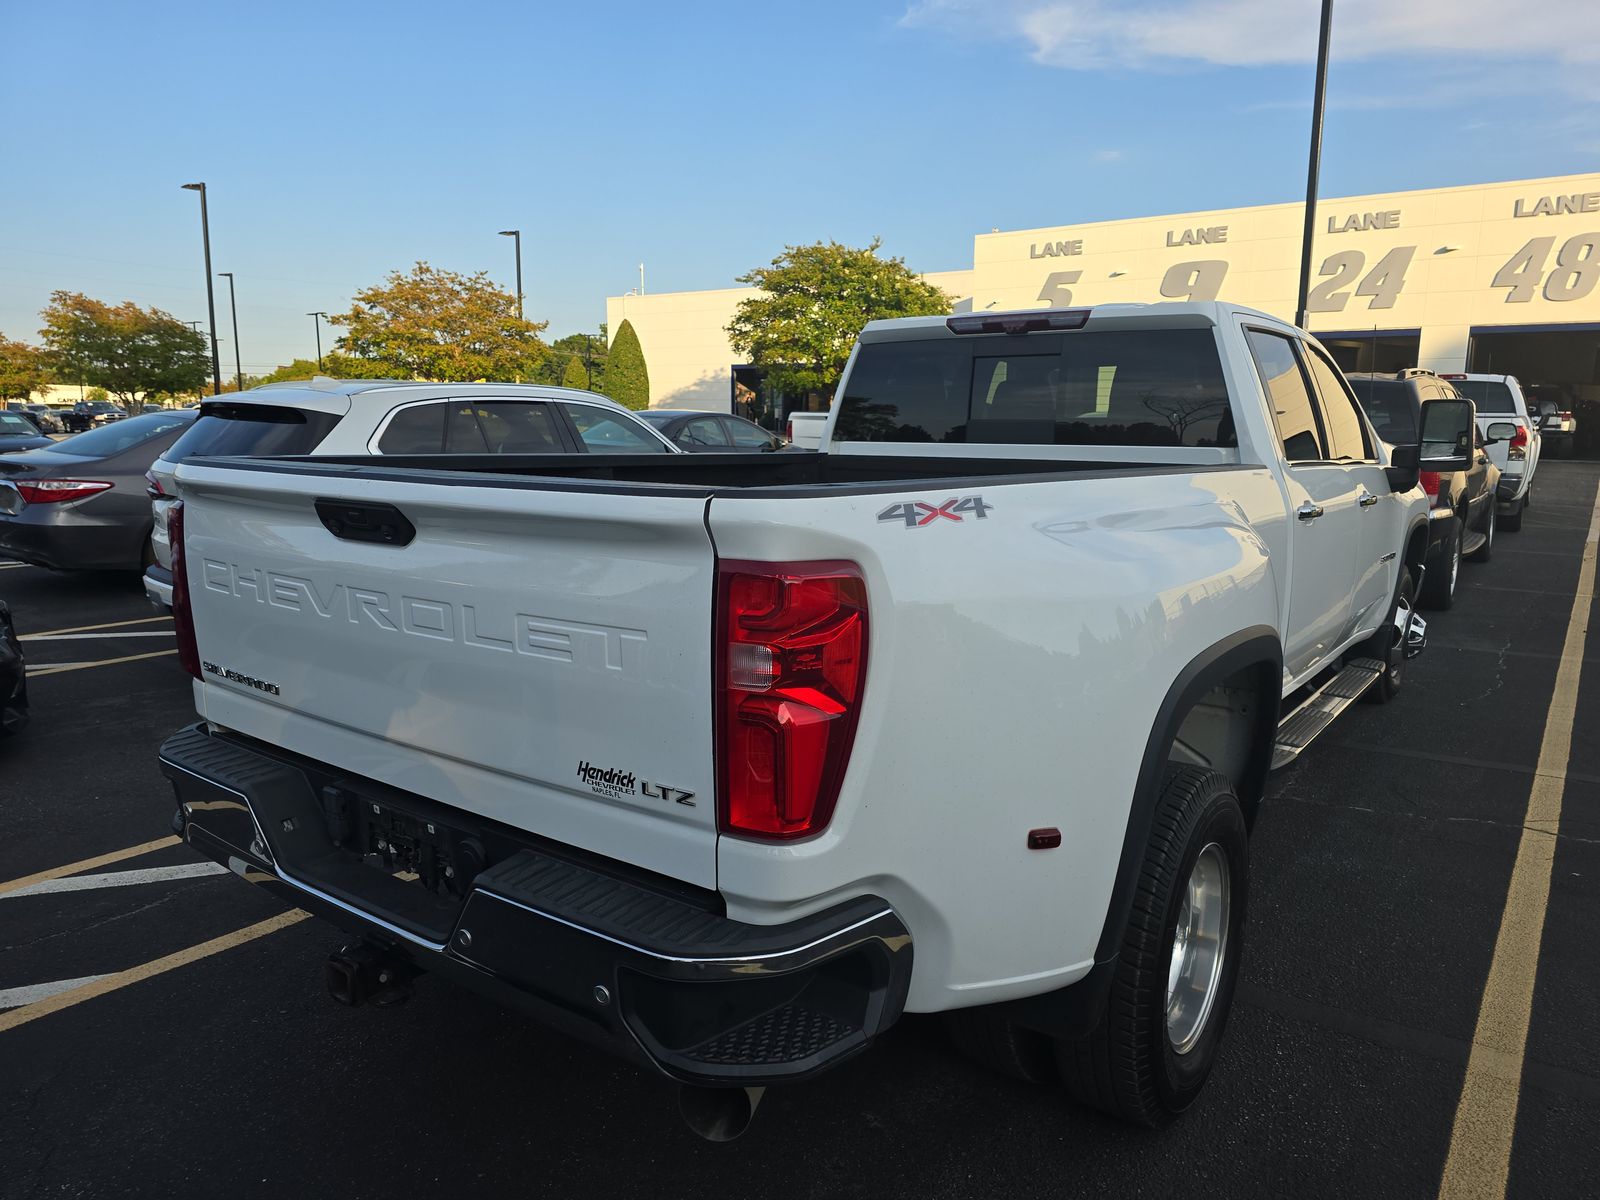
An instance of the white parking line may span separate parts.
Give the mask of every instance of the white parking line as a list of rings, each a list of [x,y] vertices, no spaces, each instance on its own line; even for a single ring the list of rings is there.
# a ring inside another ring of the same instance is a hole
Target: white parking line
[[[208,861],[60,878],[35,883],[0,894],[0,900],[9,900],[24,896],[108,888],[207,876],[227,873],[227,868],[217,863]]]
[[[0,895],[46,880],[54,879],[150,853],[179,843],[179,839],[171,834],[161,838],[122,849],[109,852],[7,881],[0,881]]]
[[[75,988],[98,982],[107,976],[93,975],[85,977],[0,990],[0,1010],[19,1007],[35,1003],[69,991]]]
[[[0,563],[0,570],[11,569],[18,569],[32,565],[27,563],[15,562]]]
[[[23,642],[39,642],[69,640],[89,640],[110,638],[166,637],[175,635],[174,629],[152,631],[142,630],[128,630],[93,633],[54,633],[22,635],[18,639]]]

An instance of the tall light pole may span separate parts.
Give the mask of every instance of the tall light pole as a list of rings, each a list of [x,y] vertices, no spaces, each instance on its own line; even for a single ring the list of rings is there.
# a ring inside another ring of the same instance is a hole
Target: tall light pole
[[[213,369],[213,395],[220,394],[220,361],[215,324],[214,292],[210,249],[206,184],[202,182],[181,185],[184,190],[198,191],[200,198],[205,268],[207,288],[209,327],[211,340],[211,353]]]
[[[642,297],[645,293],[645,264],[641,262],[638,266],[639,274],[639,290],[638,294]]]
[[[1304,330],[1307,323],[1313,241],[1317,214],[1317,204],[1332,8],[1332,0],[1322,0],[1318,54],[1315,81],[1300,275],[1295,324]]]
[[[305,315],[313,316],[316,338],[318,369],[321,370],[323,366],[323,360],[320,342],[320,321],[328,315],[325,311],[318,310],[314,312],[310,312]]]
[[[515,246],[517,312],[519,320],[523,320],[523,294],[522,261],[520,242],[520,230],[504,230],[499,232],[499,236],[508,236],[514,238]]]
[[[233,273],[229,272],[217,273],[229,280],[230,298],[230,306],[235,347],[236,367],[236,391],[243,391],[243,381],[240,349],[237,324],[237,312]]]

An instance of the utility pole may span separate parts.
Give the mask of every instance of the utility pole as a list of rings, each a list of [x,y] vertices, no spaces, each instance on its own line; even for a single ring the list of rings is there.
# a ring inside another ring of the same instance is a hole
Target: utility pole
[[[220,277],[225,277],[229,279],[230,299],[230,307],[232,318],[232,327],[235,346],[236,368],[236,391],[243,391],[243,381],[240,349],[238,336],[236,298],[234,284],[234,275],[230,272],[218,273]]]
[[[214,292],[209,237],[206,184],[202,182],[181,185],[183,189],[197,191],[200,197],[205,269],[207,288],[209,327],[211,340],[211,353],[213,369],[213,395],[220,394],[220,359],[216,331]]]
[[[514,237],[515,246],[517,312],[519,320],[524,319],[524,306],[522,267],[522,259],[520,243],[520,230],[501,230],[498,235]]]
[[[325,311],[318,310],[305,314],[313,316],[316,336],[317,358],[319,372],[323,367],[323,359],[320,341],[320,321],[328,315]]]
[[[1313,242],[1317,215],[1317,204],[1332,12],[1332,0],[1322,0],[1318,52],[1315,80],[1300,275],[1295,324],[1303,330],[1307,323]]]
[[[642,297],[645,293],[645,264],[641,262],[638,266],[639,274],[639,289],[638,294]]]

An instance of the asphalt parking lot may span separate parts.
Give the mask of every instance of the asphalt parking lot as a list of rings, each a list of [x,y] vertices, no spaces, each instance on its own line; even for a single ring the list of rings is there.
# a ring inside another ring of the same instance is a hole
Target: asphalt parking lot
[[[170,793],[154,762],[158,742],[192,717],[189,684],[174,662],[170,621],[152,616],[135,578],[66,576],[4,563],[0,583],[30,657],[33,724],[0,753],[0,1196],[411,1195],[442,1190],[476,1195],[773,1196],[1437,1196],[1449,1156],[1457,1195],[1499,1195],[1483,1149],[1512,1129],[1508,1195],[1595,1196],[1600,1165],[1600,642],[1583,654],[1566,774],[1541,758],[1551,714],[1562,710],[1558,673],[1570,630],[1592,618],[1592,596],[1575,609],[1583,548],[1596,515],[1600,464],[1545,463],[1521,533],[1500,535],[1490,564],[1466,564],[1456,608],[1430,617],[1430,650],[1408,666],[1404,694],[1391,707],[1358,706],[1276,781],[1253,840],[1253,893],[1241,988],[1217,1071],[1199,1105],[1166,1132],[1135,1131],[1070,1106],[1056,1091],[1003,1081],[951,1051],[936,1020],[909,1016],[879,1046],[819,1081],[768,1094],[749,1134],[731,1146],[702,1143],[677,1121],[671,1088],[470,995],[423,978],[405,1007],[345,1010],[323,992],[324,957],[344,939],[315,920],[281,922],[269,897],[206,868],[169,834]],[[1550,831],[1529,818],[1530,792],[1561,802],[1545,908],[1510,886],[1518,855],[1549,848]],[[1538,967],[1529,1008],[1501,980],[1484,1001],[1501,925],[1505,959],[1525,950]],[[1519,1082],[1496,1047],[1506,1021],[1527,1031]]]

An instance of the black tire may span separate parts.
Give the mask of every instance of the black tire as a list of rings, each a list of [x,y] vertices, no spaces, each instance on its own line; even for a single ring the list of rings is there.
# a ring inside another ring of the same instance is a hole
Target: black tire
[[[982,1065],[1011,1078],[1035,1084],[1054,1083],[1057,1079],[1051,1039],[1044,1034],[1023,1027],[997,1014],[991,1008],[972,1008],[945,1013],[944,1024],[951,1041],[960,1052]]]
[[[1521,529],[1524,510],[1529,502],[1526,496],[1521,500],[1515,502],[1512,508],[1500,520],[1501,529],[1505,532],[1516,532]]]
[[[1394,598],[1383,625],[1368,639],[1355,649],[1353,657],[1373,658],[1386,663],[1385,673],[1362,695],[1363,702],[1381,704],[1391,702],[1398,694],[1403,684],[1404,649],[1394,627],[1394,619],[1402,598],[1409,604],[1415,604],[1415,584],[1409,567],[1402,567]]]
[[[1448,610],[1453,604],[1461,559],[1462,524],[1459,518],[1452,518],[1449,522],[1450,528],[1447,532],[1440,561],[1426,572],[1419,600],[1419,607],[1438,611]]]
[[[1165,1125],[1197,1099],[1215,1063],[1237,978],[1248,889],[1248,849],[1244,817],[1230,781],[1222,774],[1193,767],[1169,767],[1164,779],[1106,1007],[1096,1027],[1086,1037],[1056,1040],[1057,1062],[1065,1088],[1078,1102],[1143,1126]],[[1169,1036],[1167,982],[1178,917],[1197,861],[1214,846],[1227,866],[1221,891],[1228,896],[1219,964],[1193,1043],[1180,1053]]]
[[[1496,501],[1491,497],[1487,505],[1487,512],[1483,532],[1486,540],[1471,556],[1471,561],[1478,563],[1488,563],[1491,559],[1497,520],[1496,509]]]

